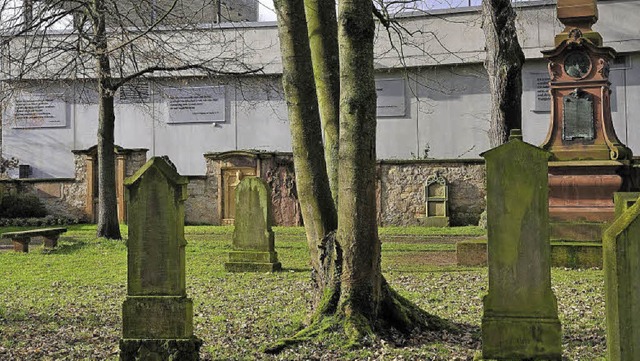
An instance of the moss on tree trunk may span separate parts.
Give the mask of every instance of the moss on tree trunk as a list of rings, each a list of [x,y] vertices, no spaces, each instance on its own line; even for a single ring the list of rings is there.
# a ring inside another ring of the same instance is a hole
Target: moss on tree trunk
[[[301,2],[293,0],[275,0],[283,64],[283,83],[289,111],[297,186],[311,255],[312,270],[317,289],[315,309],[308,326],[291,338],[283,340],[268,348],[267,352],[276,353],[289,345],[329,334],[344,333],[345,346],[355,345],[392,329],[408,332],[418,329],[433,329],[446,327],[447,323],[425,312],[396,293],[386,282],[381,271],[381,245],[377,231],[375,191],[376,133],[376,99],[373,64],[373,47],[374,27],[371,4],[368,0],[341,0],[338,21],[338,34],[340,69],[340,98],[338,206],[337,222],[330,191],[323,152],[318,108],[311,68],[311,57],[306,30],[306,20]]]
[[[324,139],[324,149],[330,188],[334,202],[337,206],[338,192],[338,171],[339,163],[338,159],[339,141],[339,59],[337,35],[337,24],[334,0],[305,0],[305,9],[313,70]]]

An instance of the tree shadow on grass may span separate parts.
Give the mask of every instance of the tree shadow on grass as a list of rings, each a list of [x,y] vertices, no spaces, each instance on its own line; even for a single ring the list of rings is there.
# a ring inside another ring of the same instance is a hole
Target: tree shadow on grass
[[[75,253],[83,248],[88,245],[86,241],[78,240],[65,239],[63,242],[59,242],[56,248],[44,248],[43,253],[50,254],[71,254]]]
[[[396,331],[392,329],[384,334],[379,335],[385,342],[397,348],[417,348],[434,344],[442,344],[447,346],[473,350],[480,350],[481,346],[481,331],[480,326],[463,323],[448,322],[448,327],[436,330],[417,330],[408,334]]]

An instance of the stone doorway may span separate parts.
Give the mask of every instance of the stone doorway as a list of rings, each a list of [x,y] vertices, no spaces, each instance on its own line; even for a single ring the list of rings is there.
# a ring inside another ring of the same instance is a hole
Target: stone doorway
[[[237,186],[243,178],[251,176],[256,176],[256,172],[255,168],[241,167],[232,167],[230,168],[222,169],[222,224],[227,225],[231,225],[234,223],[235,215],[235,190]]]
[[[121,223],[126,223],[126,206],[124,184],[125,177],[132,175],[146,160],[146,149],[125,149],[116,145],[114,151],[115,155],[116,191],[118,221]],[[93,223],[97,222],[98,210],[98,169],[97,146],[93,146],[87,149],[73,152],[83,156],[84,160],[86,191],[85,204],[85,216],[86,220]]]

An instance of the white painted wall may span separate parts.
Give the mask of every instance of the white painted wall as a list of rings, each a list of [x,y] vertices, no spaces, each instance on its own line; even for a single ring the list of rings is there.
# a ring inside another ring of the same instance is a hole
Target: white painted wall
[[[406,116],[378,118],[377,152],[380,159],[408,159],[422,157],[427,147],[430,158],[474,158],[489,148],[487,133],[489,101],[488,86],[482,63],[483,40],[477,9],[468,9],[433,17],[411,17],[405,20],[406,26],[413,29],[434,30],[439,36],[441,44],[424,35],[415,39],[420,48],[406,48],[407,64],[414,66],[406,72],[400,68],[397,56],[384,51],[389,45],[382,32],[377,45],[378,55],[375,60],[379,70],[378,79],[405,79]],[[147,104],[117,104],[116,144],[128,148],[147,148],[149,156],[168,155],[183,175],[201,175],[205,173],[204,153],[242,149],[254,149],[274,151],[290,151],[291,145],[286,108],[280,84],[278,46],[275,27],[262,24],[246,26],[242,42],[234,45],[247,61],[266,65],[265,74],[230,80],[197,80],[186,78],[173,81],[161,80],[157,86],[225,86],[225,121],[218,123],[167,124],[161,97],[156,90]],[[74,168],[72,150],[88,148],[96,144],[97,122],[97,107],[94,94],[77,86],[65,88],[69,98],[67,105],[67,126],[63,128],[13,129],[4,123],[2,149],[4,156],[14,156],[33,167],[33,177],[73,177]],[[614,90],[613,119],[618,137],[640,154],[640,125],[634,116],[640,113],[640,37],[636,28],[640,20],[640,0],[600,1],[600,20],[596,26],[605,40],[605,44],[625,53],[626,65],[612,68],[611,75]],[[546,63],[541,57],[540,50],[551,47],[554,35],[560,28],[553,7],[545,5],[518,8],[521,37],[528,59],[523,70],[523,130],[525,141],[540,145],[545,138],[549,124],[550,112],[534,112],[536,73],[546,73]]]

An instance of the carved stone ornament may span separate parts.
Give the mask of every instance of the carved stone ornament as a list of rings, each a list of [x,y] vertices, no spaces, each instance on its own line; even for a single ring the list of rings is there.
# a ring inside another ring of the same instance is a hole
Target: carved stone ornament
[[[561,68],[558,63],[551,61],[548,64],[548,69],[551,81],[554,81],[561,76],[562,72]]]
[[[576,27],[569,32],[569,36],[568,37],[570,42],[577,42],[579,39],[583,37],[582,31]]]
[[[610,67],[609,62],[602,58],[601,57],[598,61],[597,72],[605,79],[609,77],[609,75]]]
[[[441,176],[439,172],[436,172],[434,175],[430,175],[427,179],[426,183],[427,187],[435,183],[441,184],[442,185],[446,185],[446,182],[445,178]]]

